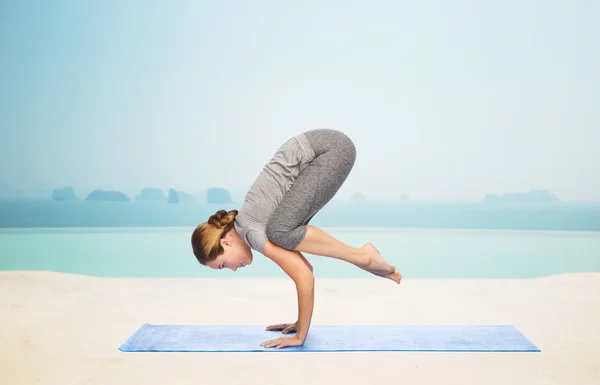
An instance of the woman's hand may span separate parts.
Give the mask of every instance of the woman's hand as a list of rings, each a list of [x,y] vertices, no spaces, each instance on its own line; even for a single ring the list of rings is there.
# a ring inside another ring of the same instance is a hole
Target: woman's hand
[[[262,346],[266,348],[270,348],[274,347],[274,348],[278,349],[289,346],[299,346],[303,345],[304,341],[300,340],[297,336],[291,336],[287,337],[282,337],[264,342],[260,344]]]
[[[286,334],[292,332],[296,332],[297,330],[297,322],[293,323],[287,323],[281,324],[271,325],[266,328],[267,331],[279,331],[281,330],[283,334]]]

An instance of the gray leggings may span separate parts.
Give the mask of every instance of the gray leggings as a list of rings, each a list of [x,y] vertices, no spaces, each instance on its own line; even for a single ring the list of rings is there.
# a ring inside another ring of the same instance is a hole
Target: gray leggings
[[[301,172],[270,217],[266,227],[267,238],[272,242],[289,250],[293,250],[304,239],[307,230],[306,226],[317,212],[332,199],[347,178],[355,162],[356,156],[356,149],[350,138],[341,132],[333,129],[317,129],[304,132],[315,153],[315,159]]]

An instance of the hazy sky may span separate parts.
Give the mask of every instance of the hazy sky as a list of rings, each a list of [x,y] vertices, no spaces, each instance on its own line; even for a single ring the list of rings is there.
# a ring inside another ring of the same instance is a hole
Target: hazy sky
[[[416,199],[481,199],[484,194],[549,189],[564,200],[600,200],[600,2],[592,0],[428,1],[226,1],[4,1],[0,2],[0,176],[17,189],[52,188],[75,185],[138,191],[146,185],[195,192],[214,185],[233,189],[248,188],[275,150],[290,137],[311,128],[328,127],[344,131],[354,140],[358,153],[355,168],[337,197],[343,198],[358,190],[375,199],[399,197],[403,192]]]

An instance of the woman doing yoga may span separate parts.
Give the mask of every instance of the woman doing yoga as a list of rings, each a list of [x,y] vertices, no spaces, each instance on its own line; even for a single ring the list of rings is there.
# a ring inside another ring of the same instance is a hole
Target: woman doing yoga
[[[356,150],[350,138],[342,132],[331,129],[315,129],[300,133],[286,141],[263,168],[247,193],[242,207],[238,210],[219,210],[204,223],[197,226],[191,236],[192,250],[200,264],[215,269],[229,268],[233,270],[250,265],[253,259],[252,249],[259,252],[275,262],[295,283],[298,300],[298,317],[295,323],[268,326],[266,330],[280,330],[284,333],[297,332],[291,336],[285,336],[261,343],[265,348],[279,348],[303,345],[307,337],[311,322],[314,300],[314,278],[312,266],[302,253],[334,258],[348,262],[370,273],[400,283],[402,275],[382,257],[374,245],[369,243],[357,248],[343,243],[321,229],[308,224],[314,215],[332,199],[347,178],[355,162]]]

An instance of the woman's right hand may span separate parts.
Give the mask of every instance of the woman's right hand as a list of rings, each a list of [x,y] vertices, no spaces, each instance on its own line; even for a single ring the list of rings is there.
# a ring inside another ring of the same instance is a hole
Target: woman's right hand
[[[266,330],[269,331],[282,331],[283,334],[287,334],[291,332],[297,332],[297,322],[293,323],[288,323],[272,325],[267,327]]]

